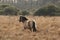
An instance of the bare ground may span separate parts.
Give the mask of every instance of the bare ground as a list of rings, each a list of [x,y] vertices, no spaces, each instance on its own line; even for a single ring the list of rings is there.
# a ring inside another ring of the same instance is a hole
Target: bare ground
[[[32,17],[34,16],[27,16],[27,18],[31,19],[35,19],[36,21],[37,30],[39,31],[35,32],[31,32],[28,30],[23,30],[23,24],[18,21],[19,19],[19,17],[17,16],[0,16],[0,40],[60,40],[60,17],[59,16],[51,17],[47,17],[39,16],[41,17],[36,16]]]

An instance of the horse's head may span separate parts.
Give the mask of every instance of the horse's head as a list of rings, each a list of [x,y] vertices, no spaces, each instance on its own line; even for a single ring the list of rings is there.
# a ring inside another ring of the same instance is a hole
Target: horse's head
[[[20,22],[24,22],[28,20],[26,17],[22,16],[20,16],[19,21]]]

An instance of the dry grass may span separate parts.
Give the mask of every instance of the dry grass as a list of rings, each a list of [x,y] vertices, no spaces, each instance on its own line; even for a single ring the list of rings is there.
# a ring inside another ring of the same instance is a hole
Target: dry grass
[[[36,21],[38,32],[30,32],[29,30],[25,30],[24,32],[22,23],[19,23],[18,19],[20,18],[17,16],[9,16],[11,17],[7,16],[0,16],[0,40],[60,40],[60,17],[46,17],[40,16],[42,17],[34,16],[36,17],[30,16],[27,17],[30,19],[35,19]]]

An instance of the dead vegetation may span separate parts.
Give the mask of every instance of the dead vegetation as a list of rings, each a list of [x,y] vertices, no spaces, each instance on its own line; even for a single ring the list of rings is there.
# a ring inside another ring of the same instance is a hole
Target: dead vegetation
[[[35,19],[36,20],[37,28],[38,32],[31,32],[28,30],[23,30],[23,26],[21,22],[20,24],[18,20],[20,18],[17,16],[0,16],[0,40],[60,40],[60,17],[56,16],[58,17],[54,16],[56,17],[47,17],[39,16],[41,17],[35,16],[36,17],[31,16],[27,16],[27,18],[31,19]]]

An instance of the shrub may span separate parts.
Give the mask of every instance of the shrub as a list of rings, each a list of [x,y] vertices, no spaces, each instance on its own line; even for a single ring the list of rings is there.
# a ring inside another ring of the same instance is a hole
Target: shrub
[[[9,5],[5,4],[0,4],[0,10],[2,10],[6,7],[9,7]]]
[[[0,15],[3,15],[3,10],[0,10]]]
[[[1,5],[0,6],[0,15],[17,15],[17,14],[19,11],[20,10],[15,7],[10,5],[6,5],[5,3],[5,5],[3,4]]]
[[[4,13],[7,15],[17,15],[17,13],[19,10],[13,7],[7,7],[4,9]]]
[[[48,16],[46,15],[51,16],[56,16],[54,15],[58,12],[60,12],[60,8],[54,5],[48,5],[50,6],[43,7],[37,10],[34,14],[34,15],[41,16]]]
[[[29,15],[29,12],[27,11],[22,11],[21,15]]]

